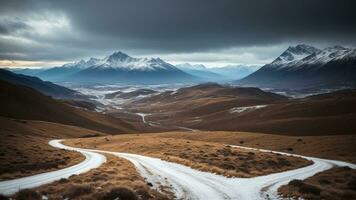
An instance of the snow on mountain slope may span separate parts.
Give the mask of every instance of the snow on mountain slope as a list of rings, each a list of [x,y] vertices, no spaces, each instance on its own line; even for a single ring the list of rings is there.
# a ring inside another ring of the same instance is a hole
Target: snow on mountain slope
[[[261,66],[259,65],[226,65],[228,66],[220,67],[215,67],[208,69],[211,71],[218,74],[222,75],[226,77],[230,80],[235,80],[243,78],[249,75],[258,70]]]
[[[182,71],[176,67],[166,62],[159,58],[137,58],[131,57],[121,51],[117,51],[112,54],[101,59],[97,58],[91,58],[86,61],[82,60],[78,62],[69,63],[62,66],[49,69],[39,74],[39,76],[45,79],[60,82],[83,83],[151,83],[169,83],[173,82],[196,81],[199,79],[198,78]]]
[[[348,48],[336,45],[332,47],[328,47],[322,50],[316,48],[311,46],[305,45],[298,45],[294,47],[291,46],[276,59],[270,64],[267,66],[274,68],[298,68],[304,65],[324,65],[331,61],[335,61],[343,59],[352,58],[356,59],[356,49]]]
[[[314,53],[319,53],[321,50],[311,46],[303,44],[295,46],[296,47],[291,46],[285,51],[276,59],[269,65],[272,67],[283,67],[288,66],[301,60],[305,58]]]
[[[183,64],[178,64],[175,66],[181,69],[194,70],[207,70],[207,68],[202,64],[195,64],[185,63],[181,63]]]
[[[304,64],[320,64],[322,65],[327,63],[331,61],[334,61],[344,59],[355,59],[356,57],[356,49],[347,48],[340,46],[336,46],[332,47],[329,47],[317,53],[314,53],[308,56],[295,65],[300,66]]]
[[[176,65],[176,67],[185,72],[194,76],[200,77],[206,81],[222,81],[227,79],[228,78],[222,75],[211,71],[203,65],[201,64],[195,64],[193,65],[189,63],[182,63],[184,64],[180,64]]]
[[[328,47],[321,50],[311,46],[305,45],[298,45],[294,47],[290,47],[271,63],[263,66],[262,68],[238,82],[239,84],[269,88],[299,89],[308,88],[352,87],[356,87],[356,49],[339,46]]]
[[[177,70],[177,68],[170,64],[165,62],[159,58],[135,58],[131,57],[126,54],[119,51],[118,51],[109,56],[105,57],[104,59],[100,60],[101,65],[99,64],[93,65],[92,68],[111,68],[115,69],[132,70],[138,70],[142,71],[149,70],[147,71],[162,70]]]
[[[183,63],[184,64],[179,64],[175,66],[182,70],[193,75],[204,78],[208,80],[215,81],[229,81],[243,78],[259,69],[261,67],[258,65],[229,65],[221,67],[212,67],[208,68],[201,64],[197,64]]]

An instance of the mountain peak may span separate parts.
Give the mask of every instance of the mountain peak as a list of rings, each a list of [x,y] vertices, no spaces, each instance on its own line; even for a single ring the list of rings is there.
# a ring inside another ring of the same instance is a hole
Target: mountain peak
[[[321,50],[312,46],[304,44],[298,44],[300,45],[293,46],[289,46],[286,51],[285,51],[276,59],[272,62],[273,65],[277,65],[293,63],[303,59],[304,58],[312,54],[320,52]]]
[[[203,70],[207,68],[202,64],[193,64],[193,65],[189,63],[184,63],[176,65],[176,67],[181,68],[189,69],[194,70]]]
[[[349,50],[349,49],[340,45],[336,45],[334,46],[325,48],[325,50],[330,51],[334,51],[337,50],[335,51],[342,50]]]
[[[120,51],[117,51],[115,52],[109,56],[108,57],[107,59],[109,62],[114,61],[120,60],[121,61],[128,59],[126,58],[131,58],[131,57],[124,53]]]
[[[321,50],[310,45],[303,44],[299,44],[295,46],[289,46],[287,50],[285,51],[288,51],[292,53],[297,55],[306,54],[311,54],[317,52],[318,52]]]

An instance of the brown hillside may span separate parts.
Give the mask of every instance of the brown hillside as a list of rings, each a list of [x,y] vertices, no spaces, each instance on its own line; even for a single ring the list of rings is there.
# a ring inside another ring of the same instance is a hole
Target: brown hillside
[[[120,119],[89,111],[82,109],[75,108],[52,98],[44,95],[30,88],[22,86],[10,84],[6,82],[0,81],[0,97],[1,101],[0,108],[0,116],[19,119],[39,120],[64,124],[82,127],[107,133],[127,133],[134,132],[135,130],[134,126]]]

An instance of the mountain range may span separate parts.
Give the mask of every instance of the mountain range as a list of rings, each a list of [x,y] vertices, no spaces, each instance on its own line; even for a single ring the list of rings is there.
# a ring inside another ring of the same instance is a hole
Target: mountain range
[[[198,77],[204,78],[204,80],[211,81],[220,81],[237,80],[243,78],[259,69],[260,65],[231,65],[220,67],[214,67],[208,68],[201,64],[195,64],[193,65],[188,63],[185,63],[176,65],[181,70]]]
[[[302,44],[295,46],[291,46],[272,62],[265,65],[260,69],[238,82],[238,84],[255,86],[267,88],[294,89],[316,88],[331,87],[354,87],[356,84],[356,51],[355,49],[338,46],[328,47],[324,49],[319,49],[308,45]]]
[[[257,70],[261,66],[253,65],[232,65],[221,67],[206,67],[201,64],[193,64],[187,63],[179,64],[174,66],[166,62],[159,58],[133,58],[122,52],[118,51],[102,59],[96,58],[91,58],[87,60],[81,60],[76,62],[64,64],[65,65],[49,68],[23,69],[17,69],[9,68],[8,70],[21,74],[40,77],[45,80],[56,82],[87,83],[94,83],[98,84],[115,83],[142,84],[171,83],[187,83],[219,81],[228,81],[237,80],[247,76]]]
[[[92,58],[86,61],[82,60],[78,62],[65,64],[65,65],[48,69],[37,74],[40,77],[46,80],[61,82],[90,83],[101,83],[105,84],[110,83],[145,84],[173,83],[190,82],[194,82],[199,80],[199,78],[189,74],[166,62],[159,58],[133,58],[122,52],[118,51],[102,59]]]

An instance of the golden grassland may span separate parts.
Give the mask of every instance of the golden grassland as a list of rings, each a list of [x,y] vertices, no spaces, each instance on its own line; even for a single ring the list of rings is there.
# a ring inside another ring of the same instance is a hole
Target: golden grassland
[[[120,152],[124,152],[144,155],[159,158],[165,160],[182,164],[199,170],[211,172],[230,177],[252,177],[299,168],[311,164],[311,162],[301,158],[285,156],[277,154],[267,153],[256,151],[234,148],[223,144],[210,142],[189,140],[185,139],[161,137],[166,134],[133,134],[127,135],[107,136],[91,138],[84,138],[67,140],[63,143],[72,146]]]

